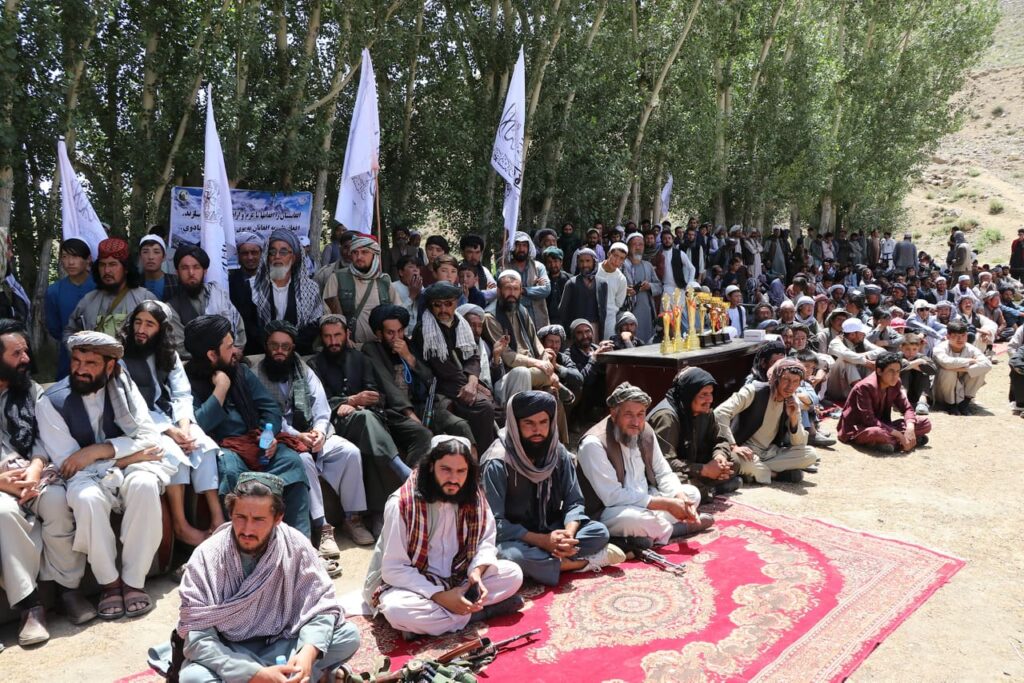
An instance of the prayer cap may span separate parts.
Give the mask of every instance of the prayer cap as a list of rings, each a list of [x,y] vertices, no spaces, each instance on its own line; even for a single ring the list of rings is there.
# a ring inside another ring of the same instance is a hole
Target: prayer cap
[[[390,319],[395,319],[399,321],[403,328],[407,327],[410,321],[410,315],[408,310],[404,307],[393,304],[382,304],[374,308],[369,317],[369,324],[372,331],[381,331],[383,328],[383,322]]]
[[[626,237],[625,243],[628,245],[630,241],[637,238],[643,240],[644,238],[643,234],[639,232],[634,232]]]
[[[799,297],[796,303],[797,308],[804,305],[814,305],[814,299],[808,296],[804,295]]]
[[[343,314],[337,313],[329,313],[322,316],[319,321],[318,325],[321,330],[325,325],[336,324],[341,324],[347,331],[348,327],[348,323],[346,318]]]
[[[841,284],[834,284],[828,288],[828,292],[830,295],[837,290],[841,290],[845,295],[846,287]]]
[[[191,244],[183,244],[176,249],[173,259],[174,266],[176,270],[184,256],[190,256],[194,258],[204,270],[209,269],[210,263],[210,257],[200,246]]]
[[[485,315],[484,309],[475,304],[467,303],[457,307],[456,312],[464,318],[469,315],[475,315],[483,319]],[[540,337],[539,331],[537,336]]]
[[[264,245],[263,240],[258,234],[247,231],[236,232],[236,247],[245,244],[255,244],[262,249]]]
[[[91,258],[91,248],[82,238],[72,237],[61,242],[59,251],[64,252],[77,257],[84,258]]]
[[[625,402],[638,402],[647,405],[651,405],[651,397],[641,389],[627,382],[624,382],[616,387],[606,400],[607,407],[613,408],[618,406]]]
[[[983,297],[983,301],[993,297],[1000,297],[999,291],[995,290],[989,290]]]
[[[294,340],[297,338],[298,332],[296,326],[286,320],[270,320],[265,327],[266,339],[268,339],[274,333],[281,332],[287,334]]]
[[[931,309],[934,307],[927,301],[922,299],[918,299],[914,304],[914,310]]]
[[[380,246],[373,238],[366,236],[361,236],[354,238],[351,242],[350,249],[353,250],[361,248],[369,249],[376,254],[380,254],[381,250]]]
[[[466,437],[443,434],[433,436],[430,442],[430,448],[431,450],[440,444],[450,441],[455,441],[470,449],[472,448],[470,441]]]
[[[628,249],[624,243],[620,242],[614,242],[610,247],[608,251],[609,255],[612,251],[619,250],[628,254]]]
[[[114,258],[119,261],[127,261],[129,257],[129,247],[128,242],[123,239],[114,237],[103,240],[98,245],[98,259]]]
[[[971,277],[969,275],[965,274],[961,274],[958,278],[958,283],[961,282],[969,282],[971,281]]]
[[[139,244],[140,248],[148,243],[158,244],[165,253],[166,251],[166,243],[159,235],[153,234],[147,234],[141,238]]]
[[[438,281],[432,284],[423,291],[424,298],[427,303],[440,300],[456,300],[462,295],[462,290],[458,287],[447,282]]]
[[[739,286],[735,285],[728,285],[725,290],[725,296],[730,296],[732,293],[741,291]]]
[[[943,308],[954,308],[953,303],[947,300],[941,300],[936,303],[935,307],[936,309]]]
[[[459,244],[460,250],[464,250],[468,248],[478,248],[483,249],[485,244],[484,240],[480,235],[472,234],[467,234],[462,237]]]
[[[124,351],[123,346],[113,337],[102,332],[87,330],[71,335],[66,343],[69,352],[77,349],[83,351],[96,353],[108,358],[119,359],[123,357]]]
[[[558,335],[563,343],[566,341],[566,331],[562,325],[555,324],[551,324],[540,328],[537,332],[537,338],[541,340],[550,335]]]
[[[551,393],[533,390],[516,393],[510,401],[513,416],[517,419],[525,418],[543,412],[547,414],[549,418],[554,419],[556,408],[556,399]]]
[[[589,256],[596,260],[597,256],[596,252],[592,249],[588,247],[584,247],[576,250],[576,255],[577,261],[580,256]]]
[[[279,497],[283,497],[284,485],[284,481],[279,477],[273,474],[265,472],[260,472],[248,471],[240,474],[237,480],[235,490],[236,494],[242,485],[249,482],[256,482],[263,485],[270,490],[271,494]]]
[[[522,278],[519,272],[513,269],[506,269],[501,272],[496,279],[496,282],[499,282],[503,279],[508,277],[512,278],[521,283],[522,282]]]
[[[203,315],[196,318],[187,323],[184,328],[184,346],[192,357],[205,357],[206,352],[217,349],[226,336],[232,332],[231,323],[222,315]]]
[[[564,251],[556,246],[549,246],[543,250],[542,255],[543,258],[553,257],[560,260],[564,259]]]
[[[863,322],[858,318],[851,317],[842,323],[842,330],[843,334],[860,333],[866,333],[867,330]]]
[[[935,279],[935,283],[942,282],[944,283],[948,281],[945,277],[940,275],[941,276],[936,277]]]

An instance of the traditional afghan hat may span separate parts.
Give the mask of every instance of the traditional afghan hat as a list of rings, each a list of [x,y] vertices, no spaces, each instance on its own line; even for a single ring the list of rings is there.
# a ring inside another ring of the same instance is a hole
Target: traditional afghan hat
[[[123,346],[113,337],[101,332],[86,330],[70,336],[65,344],[70,351],[77,350],[96,353],[107,358],[120,359],[124,354]]]
[[[273,474],[262,472],[247,471],[240,474],[237,479],[235,490],[236,494],[243,484],[252,481],[263,485],[270,490],[271,494],[279,497],[283,497],[284,487],[285,485],[283,479]]]
[[[159,235],[153,234],[147,234],[141,238],[139,244],[140,248],[145,245],[150,243],[159,245],[166,254],[166,243]]]
[[[564,259],[564,251],[556,246],[549,246],[543,250],[542,254],[542,258],[550,258],[548,257],[556,258],[560,260]]]
[[[129,247],[128,242],[123,239],[114,237],[103,240],[98,244],[98,259],[103,259],[112,258],[125,263],[129,258]]]
[[[245,244],[256,244],[262,251],[264,244],[263,240],[258,234],[248,231],[241,231],[236,233],[236,247]]]
[[[446,281],[440,281],[432,284],[423,291],[424,300],[428,303],[440,300],[457,300],[462,294],[462,290],[458,287]]]
[[[351,250],[362,248],[368,249],[372,252],[379,255],[381,252],[381,247],[375,240],[367,236],[355,237],[351,242],[350,247]]]
[[[371,312],[369,318],[369,324],[372,331],[379,331],[383,329],[383,322],[390,319],[395,319],[399,321],[403,328],[408,327],[410,320],[410,312],[404,307],[393,304],[383,304],[375,307]]]
[[[627,382],[622,382],[608,397],[605,402],[609,408],[614,408],[626,402],[638,402],[647,405],[651,405],[651,396],[641,389]]]
[[[205,357],[206,352],[217,349],[225,337],[232,332],[232,327],[228,319],[221,315],[203,315],[195,318],[187,323],[184,328],[184,344],[185,348],[193,358],[198,357]]]
[[[343,314],[337,313],[327,313],[320,318],[318,326],[321,330],[325,325],[339,324],[348,331],[348,323],[347,319]]]
[[[187,256],[193,257],[205,271],[210,267],[210,258],[206,252],[200,246],[191,244],[183,244],[176,249],[173,259],[173,264],[176,270],[182,259]]]
[[[298,337],[298,329],[291,323],[286,320],[270,320],[265,327],[265,336],[268,340],[273,333],[281,332],[286,334],[294,340]]]
[[[592,333],[596,334],[596,329],[593,323],[585,318],[579,318],[572,321],[570,325],[570,334],[574,334],[577,328],[583,325],[588,325],[591,329]]]
[[[550,335],[558,335],[564,345],[566,338],[566,333],[565,328],[561,325],[555,324],[551,324],[540,328],[537,332],[537,338],[541,340]]]

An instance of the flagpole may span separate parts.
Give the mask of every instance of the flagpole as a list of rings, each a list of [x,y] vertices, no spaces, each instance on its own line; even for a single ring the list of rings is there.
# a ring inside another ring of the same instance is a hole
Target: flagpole
[[[380,207],[379,194],[379,172],[374,172],[375,192],[375,199],[377,223],[378,239],[378,243],[383,249],[383,244]]]

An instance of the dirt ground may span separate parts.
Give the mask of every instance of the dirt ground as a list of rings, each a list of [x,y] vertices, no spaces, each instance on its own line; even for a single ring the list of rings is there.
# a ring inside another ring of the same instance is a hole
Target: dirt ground
[[[978,399],[986,414],[966,418],[934,414],[931,444],[907,456],[874,457],[843,446],[823,451],[820,472],[798,485],[748,488],[736,494],[738,500],[782,513],[820,518],[858,529],[917,543],[964,558],[968,564],[890,636],[851,678],[855,681],[969,681],[1024,680],[1024,552],[1024,509],[1020,505],[1022,444],[1024,440],[1024,420],[1011,416],[1007,403],[1007,367],[1004,355]],[[159,604],[153,612],[136,621],[95,622],[78,629],[58,617],[51,621],[52,640],[42,648],[25,651],[16,645],[16,624],[0,627],[0,640],[8,647],[0,656],[0,671],[5,681],[110,681],[145,669],[146,647],[166,639],[176,620],[178,603],[176,583],[165,578],[149,584]],[[339,595],[360,587],[370,553],[343,543],[344,576],[335,582]]]

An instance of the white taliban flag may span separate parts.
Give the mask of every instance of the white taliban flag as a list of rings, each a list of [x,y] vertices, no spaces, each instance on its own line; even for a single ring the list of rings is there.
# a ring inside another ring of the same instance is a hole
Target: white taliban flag
[[[667,218],[670,208],[670,202],[673,185],[673,178],[670,172],[668,179],[661,192],[661,215],[660,220]]]
[[[93,261],[98,257],[98,244],[108,236],[91,204],[69,160],[65,141],[62,137],[58,142],[58,161],[60,173],[60,186],[62,209],[62,239],[80,238],[89,245]]]
[[[375,176],[379,168],[380,126],[378,108],[378,98],[370,52],[364,47],[362,54],[360,81],[354,108],[345,155],[335,216],[335,220],[351,230],[366,234],[372,233],[375,192]]]
[[[492,154],[491,165],[506,182],[506,189],[503,210],[503,215],[508,247],[512,247],[514,235],[517,228],[522,188],[523,154],[526,109],[525,104],[525,71],[523,50],[522,47],[508,89],[505,104],[496,135]]]
[[[200,246],[210,256],[210,266],[206,274],[206,282],[216,282],[224,291],[228,292],[228,262],[235,254],[235,236],[230,189],[221,146],[215,122],[212,98],[212,86],[207,87],[207,110],[205,135],[204,168]]]

